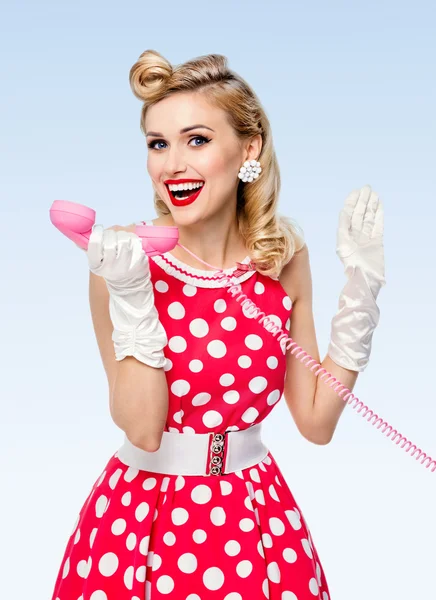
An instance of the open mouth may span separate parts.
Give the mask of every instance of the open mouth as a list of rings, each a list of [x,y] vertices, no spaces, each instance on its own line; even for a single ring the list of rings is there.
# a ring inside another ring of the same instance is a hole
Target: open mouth
[[[193,182],[179,185],[165,184],[167,188],[171,202],[175,205],[179,206],[189,204],[195,200],[198,197],[204,186],[204,182]]]

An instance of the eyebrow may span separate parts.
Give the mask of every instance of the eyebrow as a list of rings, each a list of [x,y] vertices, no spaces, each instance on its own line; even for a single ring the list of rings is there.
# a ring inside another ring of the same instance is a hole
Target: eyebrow
[[[189,126],[184,128],[180,130],[180,134],[182,134],[194,129],[200,128],[204,128],[210,130],[214,132],[214,130],[202,124],[197,124],[195,125]],[[164,137],[162,133],[149,131],[144,135],[149,136]]]

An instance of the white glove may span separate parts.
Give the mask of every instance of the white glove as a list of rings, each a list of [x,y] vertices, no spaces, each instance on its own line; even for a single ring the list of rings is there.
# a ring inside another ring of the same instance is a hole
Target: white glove
[[[377,194],[371,190],[371,186],[367,185],[359,190],[354,190],[347,198],[340,214],[337,235],[336,252],[343,264],[348,281],[344,287],[339,298],[338,311],[332,320],[328,354],[336,364],[353,371],[363,371],[369,362],[373,333],[379,321],[380,312],[376,300],[381,287],[385,285],[383,240],[384,218],[383,206]]]
[[[168,342],[165,330],[160,322],[154,302],[153,287],[150,278],[149,260],[142,247],[141,239],[134,233],[123,230],[103,229],[103,225],[94,225],[91,233],[87,252],[89,267],[92,272],[104,278],[110,295],[109,310],[114,329],[112,336],[117,361],[121,361],[127,356],[134,356],[137,360],[156,368],[163,367],[166,361],[163,351]]]

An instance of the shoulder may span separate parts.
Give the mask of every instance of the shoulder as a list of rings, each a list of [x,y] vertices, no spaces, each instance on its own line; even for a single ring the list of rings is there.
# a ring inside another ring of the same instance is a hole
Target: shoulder
[[[301,249],[293,255],[292,259],[282,268],[279,278],[281,284],[288,295],[292,299],[293,303],[299,298],[310,297],[312,293],[312,284],[309,254],[306,242]]]

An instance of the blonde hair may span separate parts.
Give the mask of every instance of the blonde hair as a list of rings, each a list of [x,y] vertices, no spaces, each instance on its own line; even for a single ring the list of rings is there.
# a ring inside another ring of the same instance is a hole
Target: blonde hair
[[[259,158],[262,169],[260,176],[251,183],[239,182],[237,193],[237,212],[239,232],[258,271],[265,275],[278,277],[282,268],[305,244],[303,231],[294,220],[276,213],[281,183],[278,163],[273,145],[271,127],[266,114],[253,90],[240,76],[228,68],[227,59],[224,55],[212,54],[199,57],[173,67],[169,61],[156,51],[146,49],[132,67],[129,76],[130,85],[134,95],[144,103],[141,112],[140,127],[145,136],[145,119],[148,107],[177,92],[200,92],[214,105],[226,111],[230,123],[239,137],[244,140],[261,133],[262,147]],[[154,197],[155,209],[159,215],[168,215],[170,211],[156,191]]]

